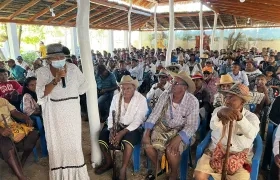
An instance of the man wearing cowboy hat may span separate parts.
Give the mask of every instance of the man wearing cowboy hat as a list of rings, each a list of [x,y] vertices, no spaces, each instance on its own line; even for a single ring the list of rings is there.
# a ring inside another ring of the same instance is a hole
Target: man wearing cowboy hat
[[[103,156],[105,160],[103,164],[99,167],[95,169],[95,174],[102,174],[108,170],[112,168],[113,164],[109,147],[112,145],[117,146],[121,146],[121,149],[124,150],[122,165],[120,170],[119,177],[120,180],[126,180],[126,170],[133,151],[134,146],[140,143],[142,134],[139,128],[145,119],[146,114],[148,110],[146,99],[143,95],[140,94],[137,90],[139,84],[137,80],[132,79],[130,75],[124,75],[119,84],[121,90],[119,94],[114,95],[111,105],[110,110],[110,114],[108,118],[108,127],[104,126],[104,127],[100,134],[99,142]],[[117,133],[115,136],[113,133],[113,127],[117,127]],[[113,118],[112,112],[115,111],[115,124],[113,124]]]
[[[151,88],[149,92],[148,91],[147,96],[146,94],[147,99],[151,100],[152,106],[153,107],[157,101],[160,95],[167,89],[169,89],[170,85],[172,85],[168,82],[168,78],[169,74],[166,69],[162,69],[157,76],[158,76],[158,83],[154,84]]]
[[[168,180],[173,180],[177,179],[177,171],[179,167],[180,158],[182,153],[186,146],[190,144],[190,139],[195,133],[198,127],[199,123],[199,104],[197,98],[192,94],[195,90],[195,85],[192,80],[186,72],[182,71],[178,73],[169,72],[173,77],[172,85],[171,91],[164,91],[160,97],[156,105],[148,119],[144,124],[145,130],[142,140],[146,153],[151,160],[155,168],[157,163],[157,157],[158,153],[154,147],[154,142],[157,142],[157,135],[158,127],[161,126],[171,131],[177,131],[178,135],[168,140],[168,144],[161,144],[160,141],[157,147],[163,148],[167,157],[169,165],[171,168],[171,172]],[[159,167],[155,172],[159,175],[163,174]]]
[[[199,103],[199,105],[200,111],[199,109],[201,120],[205,120],[206,117],[207,119],[208,114],[211,113],[212,105],[211,107],[210,100],[210,94],[207,89],[206,90],[203,86],[203,77],[200,73],[196,73],[196,74],[192,76],[192,79],[195,84],[196,88],[195,93],[194,91],[194,96],[198,99]]]
[[[224,154],[227,143],[227,138],[229,131],[228,125],[230,121],[233,121],[233,128],[232,139],[230,149],[230,154],[234,152],[237,157],[245,161],[236,162],[242,166],[231,174],[232,175],[227,175],[228,179],[241,180],[246,180],[250,179],[250,168],[246,168],[251,165],[251,159],[253,156],[253,151],[252,151],[254,139],[255,139],[259,131],[259,120],[257,116],[244,108],[244,104],[250,100],[249,87],[239,83],[232,86],[231,89],[225,91],[221,91],[225,97],[225,106],[215,109],[212,115],[210,123],[210,127],[212,131],[211,136],[211,142],[209,148],[198,161],[194,174],[195,180],[203,180],[207,179],[211,175],[213,179],[217,180],[221,179],[221,169],[222,166],[217,166],[224,161],[223,159],[219,159],[213,152],[223,151]],[[216,163],[211,163],[214,159]],[[232,165],[228,164],[228,168]],[[232,163],[230,160],[228,163]]]

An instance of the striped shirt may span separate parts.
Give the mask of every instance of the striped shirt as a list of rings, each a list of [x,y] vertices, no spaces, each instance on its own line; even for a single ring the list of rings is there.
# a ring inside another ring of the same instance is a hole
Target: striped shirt
[[[156,105],[148,119],[145,123],[144,125],[145,129],[153,129],[154,126],[161,116],[161,114],[166,103],[169,103],[167,110],[161,121],[167,126],[170,128],[175,128],[180,130],[178,133],[182,139],[182,140],[185,144],[189,144],[189,140],[195,133],[198,128],[199,124],[199,103],[196,97],[190,93],[186,92],[181,102],[176,108],[172,108],[172,107],[168,101],[172,101],[173,97],[173,93],[169,94],[168,91],[164,91],[160,97]]]

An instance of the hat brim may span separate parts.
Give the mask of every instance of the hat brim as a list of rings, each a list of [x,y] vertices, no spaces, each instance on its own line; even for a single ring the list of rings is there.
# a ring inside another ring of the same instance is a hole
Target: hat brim
[[[234,81],[232,82],[227,82],[219,83],[215,83],[215,85],[217,85],[218,87],[218,85],[231,84],[235,84],[237,82]]]
[[[249,102],[252,98],[252,96],[247,95],[249,96],[243,96],[234,92],[233,92],[229,90],[219,90],[221,91],[217,91],[223,94],[229,94],[227,93],[235,95],[243,99],[244,100],[246,101],[244,102]]]
[[[193,77],[191,78],[192,80],[197,79],[202,79],[203,81],[203,77]]]
[[[135,86],[137,89],[139,85],[138,80],[131,80],[133,81],[122,82],[118,83],[119,87],[121,85],[127,84],[131,84]]]
[[[177,77],[181,79],[187,83],[188,85],[188,92],[193,93],[194,93],[196,89],[195,85],[193,81],[190,77],[186,76],[182,76],[178,74],[171,71],[169,71],[170,75],[174,78],[175,77]]]

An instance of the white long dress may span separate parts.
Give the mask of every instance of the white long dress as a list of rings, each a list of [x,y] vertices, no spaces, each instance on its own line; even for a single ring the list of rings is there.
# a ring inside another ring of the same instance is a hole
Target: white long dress
[[[66,88],[62,88],[61,82],[57,84],[50,94],[44,97],[45,85],[49,83],[54,79],[49,66],[42,67],[36,71],[37,77],[37,83],[36,90],[38,98],[38,103],[42,105],[42,112],[49,155],[49,164],[50,170],[49,175],[50,180],[89,180],[87,169],[85,163],[82,149],[81,126],[81,122],[80,103],[79,94],[82,94],[86,92],[88,88],[85,78],[80,70],[73,64],[68,63],[66,64],[67,70],[67,74],[65,78],[66,84]]]

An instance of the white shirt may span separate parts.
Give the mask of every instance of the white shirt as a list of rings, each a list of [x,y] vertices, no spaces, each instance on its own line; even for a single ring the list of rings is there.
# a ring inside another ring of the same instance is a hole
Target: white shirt
[[[124,100],[122,97],[121,108],[121,113],[119,121],[118,119],[117,119],[119,111],[119,103],[120,93],[114,95],[113,99],[111,103],[109,116],[108,119],[108,127],[109,129],[113,127],[113,123],[112,112],[114,109],[116,112],[116,122],[119,122],[127,126],[128,131],[133,131],[139,127],[144,121],[146,118],[146,113],[148,112],[148,108],[146,98],[138,92],[136,90],[127,107],[125,105]]]
[[[227,73],[232,77],[234,81],[239,82],[247,86],[249,86],[249,83],[247,74],[243,71],[238,71],[240,72],[236,75],[232,74],[234,73],[232,72]]]
[[[26,69],[29,65],[24,61],[22,61],[21,65],[17,60],[17,63],[15,64],[17,64],[26,70]]]
[[[160,88],[156,88],[158,83],[154,84],[153,84],[150,90],[147,94],[147,96],[146,94],[147,99],[151,99],[154,98],[158,99],[159,97],[163,92]],[[172,85],[168,82],[166,82],[165,86],[164,84],[164,89],[170,89],[168,88]],[[157,89],[154,89],[155,88]]]
[[[279,148],[280,134],[280,129],[278,124],[277,130],[275,134],[275,139],[273,143],[273,152],[274,156],[278,155],[279,153]]]
[[[231,152],[240,152],[247,148],[251,149],[253,146],[254,139],[255,139],[259,131],[259,124],[260,122],[257,116],[249,111],[243,108],[242,113],[243,117],[242,120],[238,121],[233,121],[233,127],[231,143],[233,145],[229,148]],[[223,126],[222,121],[220,121],[217,115],[217,113],[220,109],[224,108],[224,106],[222,107],[216,108],[213,113],[212,116],[210,123],[210,127],[212,131],[211,136],[212,142],[209,148],[209,149],[213,151],[221,137],[223,129]],[[226,148],[228,136],[228,129],[227,127],[224,138],[221,141],[222,144],[224,148]]]

